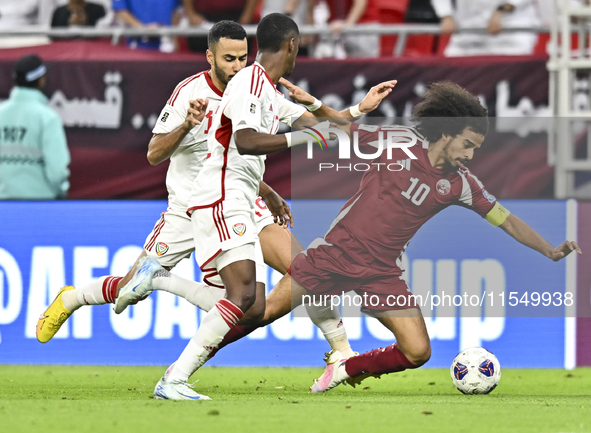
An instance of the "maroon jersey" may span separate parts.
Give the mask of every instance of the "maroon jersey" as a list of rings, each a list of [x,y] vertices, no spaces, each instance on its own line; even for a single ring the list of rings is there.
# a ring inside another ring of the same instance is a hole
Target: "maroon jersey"
[[[373,163],[362,179],[359,190],[345,205],[323,239],[318,239],[309,247],[308,254],[322,253],[316,257],[324,262],[321,266],[346,276],[364,278],[382,275],[402,275],[399,260],[412,237],[422,225],[439,212],[451,205],[460,205],[473,210],[484,217],[493,207],[497,200],[485,191],[481,182],[463,165],[456,171],[450,172],[435,168],[431,165],[427,155],[428,141],[414,129],[402,126],[375,126],[352,124],[351,133],[358,131],[360,145],[371,146],[370,142],[377,142],[379,132],[396,131],[403,141],[416,141],[415,145],[407,149],[418,158],[413,160],[401,149],[392,149],[392,158],[388,159],[386,149]]]

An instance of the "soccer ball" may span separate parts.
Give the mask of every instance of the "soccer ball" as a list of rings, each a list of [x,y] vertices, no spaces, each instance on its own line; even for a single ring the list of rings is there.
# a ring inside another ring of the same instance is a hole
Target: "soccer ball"
[[[499,362],[495,355],[483,348],[479,347],[475,347],[466,349],[459,353],[453,361],[450,370],[452,380],[457,389],[465,394],[489,394],[498,384],[501,377],[501,370]]]

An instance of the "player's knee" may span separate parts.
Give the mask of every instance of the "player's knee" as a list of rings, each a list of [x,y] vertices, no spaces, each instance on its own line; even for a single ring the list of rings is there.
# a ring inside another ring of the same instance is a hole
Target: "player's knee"
[[[427,362],[430,358],[431,354],[431,347],[428,341],[413,345],[413,347],[405,353],[405,355],[409,362],[413,364],[413,368],[417,368],[421,366]]]
[[[240,300],[236,303],[237,305],[241,310],[241,311],[246,312],[250,310],[253,305],[255,305],[256,297],[256,293],[252,292],[254,293],[243,293],[240,298]],[[263,313],[264,315],[264,311],[263,309]]]
[[[260,323],[263,319],[265,315],[265,304],[263,303],[255,302],[252,307],[248,310],[249,320],[254,324],[260,324]]]

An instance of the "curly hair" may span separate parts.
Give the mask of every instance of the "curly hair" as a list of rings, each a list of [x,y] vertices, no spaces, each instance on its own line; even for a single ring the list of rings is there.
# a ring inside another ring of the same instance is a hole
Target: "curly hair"
[[[488,133],[489,123],[486,110],[481,104],[478,98],[460,86],[449,81],[429,83],[427,92],[423,96],[420,102],[414,107],[411,120],[416,123],[415,128],[431,142],[437,142],[444,134],[454,137],[460,134],[467,128],[484,136]]]

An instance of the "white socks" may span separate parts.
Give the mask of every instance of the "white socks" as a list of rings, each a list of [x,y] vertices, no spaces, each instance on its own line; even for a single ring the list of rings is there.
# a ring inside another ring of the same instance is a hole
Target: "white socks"
[[[309,316],[313,323],[323,332],[324,336],[332,349],[339,350],[347,359],[355,355],[352,350],[346,334],[346,330],[342,322],[340,314],[337,308],[331,308],[331,305],[323,305],[317,306],[312,303],[305,305]]]
[[[243,317],[243,312],[234,304],[227,299],[223,299],[216,304],[206,315],[201,324],[197,332],[189,342],[177,361],[170,367],[165,376],[165,382],[182,381],[187,381],[190,376],[208,360],[208,356],[212,350],[216,348],[230,329]]]
[[[89,283],[66,293],[62,297],[65,308],[72,312],[84,305],[100,305],[112,302],[112,300],[105,300],[105,293],[108,297],[109,293],[103,290],[104,285],[106,290],[114,283],[116,287],[116,283],[122,278],[108,276],[104,276],[92,281]]]
[[[206,284],[184,279],[165,270],[160,270],[155,273],[153,279],[153,286],[155,290],[163,290],[184,298],[189,302],[205,311],[210,311],[218,301],[224,298],[226,291],[222,289],[210,286]],[[84,305],[100,305],[114,302],[118,292],[116,287],[121,277],[104,276],[74,290],[64,293],[62,298],[64,303],[65,308],[72,312]]]
[[[182,278],[165,270],[160,270],[155,273],[153,279],[153,286],[155,290],[162,290],[179,296],[201,309],[205,311],[210,311],[218,301],[224,298],[225,294],[225,289],[218,288],[209,286],[206,284],[193,281]]]

